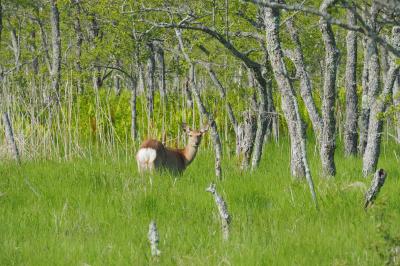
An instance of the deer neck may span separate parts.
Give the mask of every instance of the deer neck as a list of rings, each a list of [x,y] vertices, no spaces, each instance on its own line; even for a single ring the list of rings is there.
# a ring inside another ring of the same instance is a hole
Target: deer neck
[[[183,150],[183,155],[185,159],[185,165],[187,166],[193,161],[196,156],[198,148],[198,147],[200,144],[200,142],[197,146],[190,138],[189,141],[185,148]]]

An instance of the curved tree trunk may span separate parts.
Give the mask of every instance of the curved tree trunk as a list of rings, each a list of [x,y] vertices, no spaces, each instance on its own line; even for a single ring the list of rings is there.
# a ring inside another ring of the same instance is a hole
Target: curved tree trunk
[[[336,173],[336,167],[334,162],[335,144],[335,113],[336,87],[336,78],[339,55],[331,25],[325,19],[321,18],[319,24],[325,46],[325,55],[324,78],[323,96],[322,107],[323,128],[322,130],[321,149],[320,153],[322,166],[323,174],[329,176],[334,176]],[[326,0],[321,4],[320,11],[326,11],[328,7],[332,2],[332,0]]]
[[[305,134],[296,98],[290,81],[287,75],[286,66],[284,65],[283,56],[280,44],[279,35],[279,14],[276,10],[269,8],[265,8],[264,13],[264,19],[266,34],[267,48],[272,68],[281,94],[282,102],[282,109],[288,124],[289,132],[291,139],[291,149],[292,153],[291,160],[291,165],[292,175],[296,177],[305,176],[308,183],[312,198],[317,208],[318,208],[316,195],[313,182],[309,168],[307,159]]]
[[[344,146],[346,155],[357,155],[357,140],[358,136],[357,131],[358,107],[357,85],[356,80],[357,51],[357,36],[355,32],[349,31],[346,37],[347,54],[346,69],[346,116],[344,138]],[[354,15],[350,10],[347,14],[348,21],[350,25],[356,25],[356,19]]]
[[[290,57],[294,64],[296,68],[296,72],[300,79],[300,94],[304,102],[311,120],[314,131],[316,135],[317,140],[320,141],[320,137],[322,132],[322,127],[323,127],[321,115],[319,113],[315,104],[315,102],[312,96],[312,87],[310,79],[304,63],[303,54],[300,41],[297,30],[294,25],[292,19],[288,19],[286,22],[286,25],[289,32],[292,40],[295,45],[295,47]]]
[[[390,65],[386,78],[384,88],[382,92],[373,102],[371,106],[369,126],[367,146],[366,147],[363,159],[363,172],[364,176],[367,176],[375,171],[378,162],[380,151],[381,138],[383,127],[383,120],[378,116],[385,111],[387,104],[387,100],[392,94],[392,89],[396,80],[398,77],[399,70],[399,66],[395,62],[395,58],[391,58],[389,65]],[[394,47],[400,48],[400,27],[393,27],[392,34],[392,43]]]
[[[265,23],[267,44],[267,48],[275,78],[279,89],[281,93],[282,107],[288,126],[291,143],[291,172],[294,177],[305,177],[305,169],[302,160],[302,153],[300,149],[300,140],[303,136],[298,135],[297,126],[302,124],[302,122],[297,120],[296,110],[295,105],[297,105],[291,83],[288,78],[286,68],[283,62],[283,56],[278,35],[279,31],[278,26],[278,12],[269,8],[265,8]]]

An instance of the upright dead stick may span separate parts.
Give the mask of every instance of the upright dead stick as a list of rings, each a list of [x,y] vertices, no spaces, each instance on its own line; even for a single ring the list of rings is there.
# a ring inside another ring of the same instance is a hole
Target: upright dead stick
[[[161,252],[160,251],[158,248],[159,238],[159,236],[156,224],[154,220],[152,220],[149,225],[148,239],[150,243],[151,249],[151,255],[154,256],[159,256]]]
[[[231,218],[227,208],[227,205],[223,198],[217,193],[215,184],[211,183],[209,187],[205,190],[210,193],[214,196],[215,202],[218,208],[219,213],[221,220],[222,229],[223,237],[224,240],[228,240],[229,236],[229,225],[231,221]]]
[[[369,205],[373,203],[377,196],[381,188],[384,184],[387,174],[384,170],[385,169],[379,169],[375,174],[371,184],[371,186],[365,195],[365,201],[364,208],[366,209]]]

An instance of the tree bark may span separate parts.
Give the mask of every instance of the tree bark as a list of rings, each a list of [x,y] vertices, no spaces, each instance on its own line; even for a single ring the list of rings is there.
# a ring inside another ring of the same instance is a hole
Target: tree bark
[[[241,169],[248,169],[253,151],[254,144],[255,140],[257,127],[256,126],[256,118],[253,113],[253,112],[249,107],[249,110],[243,113],[243,123],[239,124],[235,116],[231,106],[229,102],[226,98],[226,91],[225,89],[217,78],[214,72],[209,65],[209,73],[211,78],[216,86],[219,90],[221,98],[225,100],[225,106],[231,123],[234,129],[236,142],[236,155],[242,158]]]
[[[37,49],[36,44],[36,32],[35,30],[31,30],[30,32],[29,49],[33,57],[32,64],[32,70],[35,75],[37,75],[39,72],[39,60],[37,55],[36,54]]]
[[[147,103],[148,121],[150,124],[152,117],[153,119],[154,105],[154,94],[155,88],[154,84],[155,78],[155,52],[153,43],[149,42],[147,45],[149,49],[150,53],[147,64]]]
[[[316,207],[318,208],[317,200],[313,182],[307,159],[305,134],[296,98],[291,84],[287,74],[286,66],[284,65],[283,56],[280,44],[279,35],[279,15],[278,11],[270,8],[265,8],[264,13],[264,19],[266,34],[267,48],[270,60],[277,84],[281,94],[282,104],[282,108],[288,125],[291,143],[291,165],[292,175],[295,177],[301,177],[305,176],[308,183],[311,194]]]
[[[256,134],[256,118],[252,111],[247,111],[243,113],[243,123],[242,127],[243,133],[239,142],[239,150],[242,157],[241,169],[245,170],[249,168],[252,151],[254,146],[254,141]]]
[[[380,151],[381,137],[383,129],[383,120],[379,116],[385,111],[387,104],[388,100],[392,94],[392,89],[396,80],[398,76],[399,68],[395,61],[396,58],[393,55],[389,63],[390,66],[382,93],[377,97],[373,100],[371,107],[369,124],[368,139],[363,159],[363,175],[367,176],[375,171],[378,162]],[[392,32],[392,45],[396,47],[400,48],[400,27],[393,27]]]
[[[83,39],[83,34],[81,26],[80,17],[80,8],[78,0],[73,0],[75,1],[77,13],[75,19],[74,24],[74,28],[76,37],[76,49],[75,54],[76,52],[76,57],[75,68],[78,74],[77,77],[77,87],[78,93],[82,93],[83,91],[83,87],[81,75],[82,75],[81,58]]]
[[[296,74],[300,79],[300,93],[302,98],[304,102],[311,120],[314,131],[316,133],[316,137],[319,143],[323,127],[321,115],[319,113],[315,104],[315,102],[312,96],[312,85],[307,71],[304,62],[303,54],[301,45],[297,30],[294,25],[292,18],[286,21],[286,25],[289,32],[291,36],[292,41],[295,46],[291,58],[296,68]]]
[[[297,103],[292,86],[287,76],[287,72],[286,67],[283,62],[283,56],[278,35],[279,30],[278,27],[279,23],[278,12],[269,8],[265,8],[265,22],[267,46],[268,53],[270,57],[270,60],[278,87],[281,93],[282,107],[288,126],[291,143],[291,172],[293,177],[305,177],[305,172],[304,165],[301,158],[302,154],[299,144],[303,136],[299,136],[297,129],[298,123],[301,127],[302,122],[297,120],[296,110],[295,106]]]
[[[165,65],[164,50],[161,43],[157,42],[155,46],[156,54],[156,61],[158,66],[159,84],[160,93],[161,97],[165,100],[165,104],[167,103],[165,98],[167,97],[166,85],[166,81],[165,77],[166,73],[165,69]]]
[[[50,15],[52,39],[52,62],[51,69],[52,89],[56,96],[58,102],[59,100],[59,91],[61,75],[61,45],[60,26],[59,11],[57,5],[57,0],[50,0],[51,10],[51,15]]]
[[[131,97],[130,101],[131,109],[131,137],[134,142],[137,138],[137,126],[136,128],[137,120],[137,110],[136,106],[137,100],[137,81],[133,79],[130,80],[131,90]]]
[[[359,123],[359,134],[358,153],[363,156],[367,142],[368,130],[369,114],[368,91],[369,91],[368,86],[368,79],[369,74],[368,72],[369,58],[368,41],[366,37],[363,40],[364,58],[363,62],[362,81],[362,96],[361,111]]]
[[[372,104],[375,100],[380,91],[380,84],[379,79],[380,71],[380,67],[378,55],[378,49],[376,41],[370,37],[365,38],[365,47],[366,51],[364,53],[364,67],[367,67],[367,75],[368,79],[362,81],[366,83],[366,87],[362,87],[367,89],[363,94],[362,103],[363,107],[362,112],[362,128],[360,128],[360,145],[359,150],[360,154],[364,155],[367,144],[369,131],[369,126],[371,118],[371,108]],[[372,3],[369,13],[364,14],[365,20],[370,28],[374,30],[376,29],[376,20],[378,12],[378,6],[375,0]]]
[[[267,86],[271,86],[271,83],[266,81],[265,78],[262,78],[262,84],[260,81],[261,78],[256,77],[256,81],[257,81],[255,85],[257,89],[259,97],[258,107],[257,122],[257,126],[256,135],[254,141],[254,147],[252,157],[251,167],[253,170],[258,167],[260,162],[263,150],[265,136],[267,131],[267,121],[268,103]],[[263,75],[260,72],[259,75]],[[253,73],[256,74],[257,72]]]
[[[19,60],[20,58],[21,49],[20,48],[20,37],[15,28],[11,28],[10,32],[11,44],[11,48],[13,52],[14,55],[15,69],[18,73],[19,70],[20,64]]]
[[[337,48],[332,28],[329,22],[322,18],[321,17],[319,24],[325,46],[325,55],[324,78],[322,109],[323,127],[322,131],[321,148],[320,152],[323,174],[327,176],[334,176],[336,173],[336,167],[334,162],[335,144],[335,110],[336,88],[336,78],[339,56],[339,52]],[[327,8],[332,2],[332,0],[324,0],[320,8],[321,12],[326,12]]]
[[[15,140],[12,125],[11,121],[7,112],[3,112],[2,117],[3,122],[5,129],[5,135],[10,149],[15,160],[19,163],[20,163],[20,154],[17,146]]]
[[[89,27],[89,40],[91,48],[92,50],[96,49],[96,40],[102,38],[102,36],[100,32],[100,27],[98,23],[98,19],[96,14],[91,14],[91,19]],[[99,61],[98,55],[94,60],[93,69],[93,86],[96,93],[98,93],[98,91],[102,85],[103,84],[103,80],[101,76],[101,68],[97,66]]]
[[[357,140],[358,136],[357,131],[358,109],[357,83],[356,76],[357,54],[357,37],[355,32],[349,31],[346,37],[347,54],[346,69],[346,116],[344,137],[345,155],[357,155]],[[351,26],[356,24],[356,19],[354,15],[351,11],[347,11],[347,15],[348,22]]]
[[[166,75],[165,66],[164,50],[161,43],[162,42],[156,42],[154,43],[155,49],[155,54],[156,64],[158,71],[158,85],[160,93],[162,107],[161,105],[162,111],[162,135],[165,136],[166,128],[165,130],[166,124],[167,106],[168,104],[165,75]]]
[[[2,36],[3,24],[3,11],[2,0],[0,0],[0,47],[1,45]]]
[[[395,114],[396,120],[396,140],[400,145],[400,74],[398,74],[395,81],[393,89],[393,101],[396,112]]]
[[[113,77],[114,79],[114,90],[116,94],[116,95],[120,95],[121,93],[121,78],[118,73],[115,73]],[[118,59],[116,59],[116,67],[119,68],[121,67],[121,61],[118,57]]]

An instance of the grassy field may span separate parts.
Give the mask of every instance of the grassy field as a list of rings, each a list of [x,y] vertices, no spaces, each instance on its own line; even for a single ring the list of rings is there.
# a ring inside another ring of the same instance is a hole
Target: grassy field
[[[63,162],[50,161],[26,162],[20,167],[12,163],[2,162],[0,168],[0,265],[233,265],[382,265],[389,260],[391,247],[400,244],[400,204],[399,163],[394,153],[400,154],[400,146],[385,144],[379,165],[387,170],[388,178],[375,205],[365,213],[362,206],[364,193],[371,180],[360,177],[361,160],[357,158],[344,158],[340,149],[336,157],[338,173],[336,178],[327,180],[320,177],[318,155],[310,151],[310,161],[320,204],[320,211],[314,209],[306,183],[291,180],[289,173],[289,149],[287,143],[274,144],[270,143],[266,147],[260,168],[253,172],[240,172],[234,157],[224,157],[224,180],[217,183],[217,188],[226,200],[232,216],[231,236],[228,242],[222,241],[218,214],[213,198],[205,189],[213,179],[213,157],[210,151],[202,150],[184,175],[176,179],[166,173],[155,175],[152,187],[147,176],[139,176],[132,156],[119,155],[109,156],[99,153],[94,157]],[[159,228],[161,257],[152,260],[147,239],[148,226],[151,219],[155,219]]]

